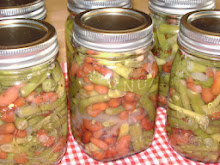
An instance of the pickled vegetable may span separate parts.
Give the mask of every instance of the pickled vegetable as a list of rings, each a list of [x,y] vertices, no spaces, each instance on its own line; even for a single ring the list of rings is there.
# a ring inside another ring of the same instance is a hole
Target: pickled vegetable
[[[70,61],[70,66],[68,71],[69,81],[69,89],[72,132],[75,138],[87,154],[96,160],[107,161],[115,160],[127,156],[143,151],[151,145],[153,138],[157,103],[155,99],[158,91],[158,70],[156,62],[151,52],[147,49],[140,49],[129,52],[115,53],[111,53],[92,50],[81,46],[76,47],[77,52],[74,56],[74,60]]]
[[[164,17],[159,18],[159,17],[152,13],[151,12],[151,16],[154,21],[154,29],[155,45],[153,49],[153,53],[157,62],[159,70],[159,76],[160,74],[159,81],[159,87],[158,102],[158,106],[167,107],[167,100],[170,76],[171,68],[173,61],[174,57],[178,50],[177,39],[177,35],[179,31],[179,27],[178,23],[180,18],[179,17],[173,18],[167,17],[167,19],[162,18]]]
[[[199,161],[210,163],[217,163],[220,159],[219,155],[220,147],[219,139],[220,123],[220,94],[219,89],[220,83],[219,79],[220,67],[219,61],[212,61],[207,59],[203,59],[193,56],[181,51],[178,51],[173,63],[170,82],[169,98],[167,114],[167,118],[166,129],[169,141],[172,147],[182,155],[188,158]]]
[[[41,66],[33,67],[29,69],[24,69],[13,71],[0,71],[0,85],[2,89],[0,95],[0,151],[4,154],[0,159],[1,163],[6,164],[10,161],[11,164],[46,164],[53,164],[60,161],[61,158],[65,153],[67,141],[67,110],[66,99],[65,82],[61,67],[57,62],[54,62],[49,65],[43,64]]]

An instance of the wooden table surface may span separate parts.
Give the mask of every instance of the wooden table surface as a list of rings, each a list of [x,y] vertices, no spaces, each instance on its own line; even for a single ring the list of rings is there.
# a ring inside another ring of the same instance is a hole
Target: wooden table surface
[[[69,14],[67,10],[67,0],[46,0],[47,16],[46,21],[52,24],[56,29],[58,35],[59,51],[58,61],[61,63],[66,62],[65,37],[64,31],[65,27],[64,26],[66,19]],[[149,13],[148,4],[148,0],[133,0],[133,7],[146,13]],[[216,0],[216,9],[220,9],[220,0]]]

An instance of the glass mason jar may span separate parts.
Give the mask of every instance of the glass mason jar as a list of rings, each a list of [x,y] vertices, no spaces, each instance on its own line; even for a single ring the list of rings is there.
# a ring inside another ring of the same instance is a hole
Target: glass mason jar
[[[100,1],[94,0],[89,0],[91,1],[85,0],[68,0],[67,6],[68,8],[69,13],[70,13],[65,23],[65,31],[66,49],[66,53],[68,66],[69,62],[73,56],[74,53],[73,52],[74,50],[72,46],[71,42],[73,31],[73,22],[75,15],[87,10],[102,8],[111,7],[115,7],[130,8],[132,7],[132,3],[131,0],[107,0],[109,1],[103,0],[98,0]]]
[[[156,109],[157,104],[156,99],[158,87],[158,70],[156,62],[151,51],[153,44],[153,28],[151,18],[146,14],[136,10],[119,8],[106,8],[93,10],[79,14],[75,17],[74,26],[73,42],[75,49],[74,59],[70,61],[69,78],[69,96],[70,104],[72,133],[82,148],[88,155],[97,160],[106,161],[110,161],[119,159],[142,151],[149,147],[153,140],[155,123]]]
[[[45,19],[46,15],[45,0],[9,0],[11,1],[5,0],[7,1],[3,0],[0,3],[0,20],[6,19],[23,18],[27,18],[43,20]]]
[[[198,161],[210,163],[220,162],[220,116],[220,112],[219,108],[220,104],[220,83],[219,79],[220,67],[220,30],[219,26],[220,18],[220,11],[205,10],[203,11],[198,11],[187,14],[182,17],[180,25],[180,30],[178,38],[178,44],[180,48],[174,59],[171,71],[169,97],[167,114],[166,131],[170,145],[179,153],[185,157]]]
[[[166,108],[167,106],[167,101],[168,91],[170,72],[174,57],[178,49],[177,40],[177,35],[179,31],[179,23],[182,16],[187,13],[192,11],[206,9],[213,9],[215,6],[215,0],[198,0],[200,1],[190,0],[179,1],[175,0],[173,1],[157,0],[149,0],[149,8],[151,12],[150,15],[153,21],[154,27],[154,31],[155,45],[153,49],[153,53],[156,59],[158,65],[160,78],[159,79],[159,85],[158,106]]]
[[[42,21],[27,19],[12,19],[0,21],[0,104],[0,164],[8,165],[15,164],[58,164],[62,158],[66,150],[68,133],[67,124],[67,114],[66,93],[64,76],[61,68],[59,64],[56,60],[58,49],[57,37],[54,27],[48,23]]]

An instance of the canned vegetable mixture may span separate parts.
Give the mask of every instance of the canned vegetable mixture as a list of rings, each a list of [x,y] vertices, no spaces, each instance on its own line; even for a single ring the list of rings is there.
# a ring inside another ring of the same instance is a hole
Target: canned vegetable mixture
[[[215,6],[215,0],[183,0],[185,1],[179,0],[168,0],[170,1],[162,0],[149,0],[149,8],[151,12],[150,16],[152,17],[154,26],[154,31],[155,45],[153,49],[153,53],[157,62],[160,76],[159,81],[159,86],[158,105],[167,108],[167,103],[168,89],[170,77],[171,68],[173,61],[174,57],[178,50],[177,39],[177,35],[179,31],[179,23],[182,16],[187,13],[192,11],[204,9],[213,9]]]
[[[104,161],[110,161],[119,159],[142,151],[149,147],[153,141],[157,103],[156,99],[158,87],[158,70],[156,62],[151,52],[153,41],[152,23],[150,17],[144,13],[129,9],[112,8],[93,10],[79,14],[75,19],[74,26],[73,44],[75,47],[74,59],[70,61],[69,73],[69,90],[71,117],[72,133],[85,152],[94,159]],[[114,22],[109,21],[114,18]],[[132,20],[133,24],[129,24]]]
[[[65,153],[68,133],[67,126],[67,109],[66,100],[65,79],[61,68],[56,59],[58,51],[58,47],[55,29],[48,23],[41,21],[25,19],[18,19],[16,20],[5,20],[0,22],[0,105],[0,164],[51,164],[58,164]]]
[[[219,110],[220,104],[220,61],[219,57],[220,51],[220,18],[219,20],[220,11],[216,10],[217,11],[200,11],[189,13],[182,17],[180,25],[180,32],[178,38],[178,43],[180,48],[174,60],[171,72],[167,117],[166,128],[168,139],[171,145],[177,152],[186,157],[195,160],[210,163],[217,163],[220,159],[220,108]]]

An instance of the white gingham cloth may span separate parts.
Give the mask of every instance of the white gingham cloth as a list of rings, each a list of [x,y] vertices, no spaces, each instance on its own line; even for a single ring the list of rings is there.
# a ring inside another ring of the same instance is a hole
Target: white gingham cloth
[[[100,162],[93,159],[86,155],[80,147],[72,136],[69,126],[69,140],[67,150],[65,155],[59,165],[212,165],[210,164],[200,163],[193,161],[192,161],[181,156],[172,149],[169,145],[167,141],[167,139],[165,131],[165,126],[166,110],[162,108],[158,108],[157,111],[156,128],[155,133],[154,140],[150,148],[149,148],[144,151],[129,157],[115,161],[109,162]],[[64,63],[60,66],[62,66],[66,80],[67,80],[66,64]],[[215,165],[220,165],[220,163],[216,163]]]

